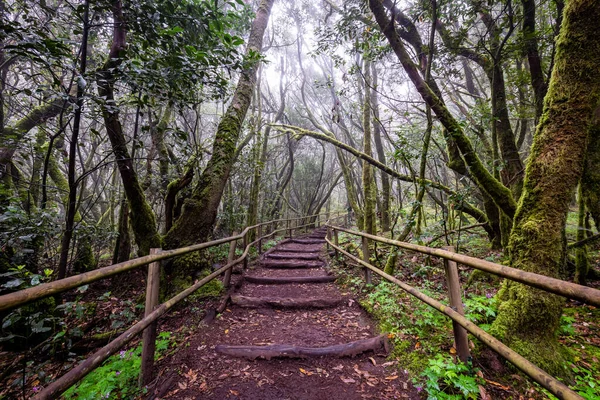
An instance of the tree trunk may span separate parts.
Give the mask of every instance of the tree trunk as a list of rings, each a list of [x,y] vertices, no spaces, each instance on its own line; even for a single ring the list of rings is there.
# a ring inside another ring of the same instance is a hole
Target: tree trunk
[[[558,278],[565,262],[565,239],[564,232],[567,214],[573,192],[581,176],[589,129],[593,121],[598,118],[600,90],[600,76],[597,72],[597,67],[600,63],[600,37],[596,34],[597,22],[600,18],[600,8],[595,0],[571,0],[566,6],[563,23],[557,42],[556,60],[544,106],[544,112],[538,126],[526,171],[522,194],[509,243],[509,254],[511,267]],[[505,343],[550,373],[565,375],[565,365],[555,333],[558,326],[564,302],[564,298],[506,280],[499,294],[502,303],[492,329],[493,333]]]
[[[77,206],[77,190],[78,182],[76,178],[76,158],[79,141],[80,122],[84,103],[84,91],[85,87],[81,84],[78,84],[76,106],[70,143],[68,170],[68,186],[69,190],[67,207],[66,212],[65,228],[62,239],[60,257],[57,272],[57,279],[62,279],[66,277],[69,250],[74,229],[75,217]],[[89,26],[89,0],[84,1],[83,29],[83,33],[82,37],[80,67],[79,72],[81,76],[85,76],[87,61],[87,57]]]
[[[364,224],[362,228],[364,232],[371,234],[376,234],[377,230],[375,205],[376,207],[376,191],[373,170],[371,164],[363,159],[362,170],[362,179],[364,198]],[[371,103],[370,88],[371,84],[370,61],[364,59],[364,67],[363,71],[364,81],[363,118],[363,151],[368,157],[372,157],[371,132]]]
[[[200,177],[191,197],[186,200],[184,206],[182,214],[165,238],[165,248],[176,248],[181,246],[204,241],[209,237],[215,222],[219,205],[234,159],[237,141],[250,104],[258,67],[258,63],[254,63],[242,72],[231,103],[222,117],[217,129],[213,145],[212,155]],[[272,5],[275,0],[263,0],[258,8],[248,41],[247,54],[260,53],[262,48],[263,36],[267,26]],[[190,255],[179,258],[174,265],[178,275],[185,276],[190,276],[193,270],[197,268],[200,257],[197,252]]]
[[[149,254],[149,249],[161,247],[161,241],[157,229],[155,216],[150,206],[147,202],[129,153],[119,116],[119,111],[114,98],[114,86],[115,80],[113,72],[122,61],[122,53],[126,47],[126,29],[120,0],[113,0],[112,5],[114,22],[113,33],[113,40],[107,61],[99,73],[98,86],[98,92],[100,97],[105,99],[102,105],[102,112],[108,137],[109,137],[123,183],[125,192],[129,205],[131,225],[134,233],[140,256]]]
[[[596,230],[600,232],[600,144],[600,123],[594,123],[590,129],[589,136],[589,143],[587,149],[583,174],[581,182],[582,184],[582,195],[584,199],[586,208],[590,213],[594,221]]]
[[[385,153],[381,137],[381,124],[379,112],[378,85],[378,78],[376,64],[372,64],[372,82],[373,90],[371,90],[371,105],[373,116],[373,136],[378,159],[382,164],[386,164],[386,160]],[[380,210],[381,214],[381,228],[382,232],[386,232],[390,230],[390,183],[389,176],[382,171],[380,171],[381,181],[381,206]]]
[[[457,145],[464,160],[470,169],[471,175],[479,187],[486,192],[506,215],[513,218],[516,208],[516,203],[512,195],[511,191],[489,173],[476,153],[471,142],[456,119],[451,114],[442,99],[435,94],[420,75],[418,69],[412,61],[393,24],[388,17],[385,9],[379,0],[369,0],[370,7],[374,14],[378,24],[408,75],[425,102],[429,105],[447,131],[450,139]]]

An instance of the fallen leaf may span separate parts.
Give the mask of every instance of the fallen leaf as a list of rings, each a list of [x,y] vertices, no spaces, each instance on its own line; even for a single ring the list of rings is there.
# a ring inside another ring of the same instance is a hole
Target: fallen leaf
[[[377,364],[374,358],[373,357],[369,357],[369,359],[372,363],[373,365],[377,365]]]
[[[313,373],[302,368],[299,368],[299,369],[301,373],[306,375],[309,376],[313,375]]]
[[[229,329],[227,329],[223,332],[226,334],[230,333],[229,332]]]
[[[389,381],[393,380],[398,379],[398,375],[392,375],[394,376],[389,376],[385,378],[385,379]]]
[[[449,352],[451,353],[449,354],[455,355],[457,352],[455,348],[453,346],[452,348],[450,348]]]
[[[231,394],[235,396],[239,396],[239,392],[231,389],[230,392]]]
[[[179,382],[178,385],[181,390],[183,390],[187,389],[187,384],[184,382]]]
[[[337,366],[332,368],[334,370],[336,370],[340,371],[344,368],[342,364],[341,364]]]
[[[418,341],[415,345],[415,349],[419,349],[421,347],[421,343],[419,342]]]
[[[478,385],[480,395],[480,399],[483,400],[493,400],[482,385]]]
[[[499,388],[503,390],[508,391],[510,390],[510,388],[509,386],[505,386],[497,382],[486,379],[485,380],[486,382]]]
[[[352,383],[356,383],[356,381],[354,379],[350,378],[340,377],[340,378],[344,383],[348,384]]]

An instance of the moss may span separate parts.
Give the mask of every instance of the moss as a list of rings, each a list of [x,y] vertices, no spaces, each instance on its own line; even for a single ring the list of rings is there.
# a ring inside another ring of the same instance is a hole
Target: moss
[[[384,272],[388,274],[393,276],[394,274],[396,263],[397,263],[398,253],[397,251],[391,251],[386,261],[385,267],[384,268]]]
[[[224,291],[224,287],[221,280],[215,278],[199,289],[190,297],[193,299],[202,299],[210,297],[217,297],[221,295]],[[210,271],[204,271],[198,278],[199,280],[204,278],[210,274]]]
[[[561,297],[514,282],[505,281],[497,295],[500,302],[498,315],[491,328],[490,333],[517,352],[552,375],[564,377],[568,376],[566,359],[566,352],[559,343],[555,333],[559,325],[560,317],[565,300]]]
[[[73,267],[74,272],[80,273],[89,271],[97,268],[98,263],[96,258],[89,238],[82,238],[79,242],[77,248],[76,258],[74,262]]]
[[[475,282],[479,282],[484,281],[492,283],[498,282],[499,278],[495,275],[484,271],[474,269],[470,274],[466,285],[468,287],[475,283]]]

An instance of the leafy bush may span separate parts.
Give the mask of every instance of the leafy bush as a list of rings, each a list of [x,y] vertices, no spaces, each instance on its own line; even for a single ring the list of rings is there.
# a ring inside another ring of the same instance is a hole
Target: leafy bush
[[[135,348],[127,351],[124,350],[119,353],[112,356],[100,367],[96,369],[89,374],[80,382],[66,391],[63,395],[65,399],[90,400],[101,399],[118,399],[133,398],[138,394],[146,391],[139,389],[137,384],[141,366],[142,343]],[[168,332],[161,332],[156,341],[156,352],[155,357],[159,357],[162,354],[169,348],[171,341],[171,334]]]
[[[479,385],[483,383],[479,377],[472,375],[470,367],[460,362],[455,363],[451,357],[441,354],[437,354],[436,357],[429,360],[428,366],[421,375],[427,379],[425,387],[429,400],[466,399],[470,399],[477,400],[479,392]]]
[[[494,296],[493,298],[490,294],[485,296],[472,296],[464,300],[465,312],[465,316],[470,320],[479,325],[483,329],[487,331],[497,314],[497,303]]]

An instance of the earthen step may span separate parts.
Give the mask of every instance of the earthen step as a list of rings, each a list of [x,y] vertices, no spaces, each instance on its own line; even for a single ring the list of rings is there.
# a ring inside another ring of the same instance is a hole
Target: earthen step
[[[344,298],[318,297],[292,298],[278,297],[254,297],[239,295],[232,295],[231,300],[232,304],[246,308],[258,308],[267,307],[276,308],[301,309],[314,308],[319,309],[336,307],[344,302]]]
[[[316,254],[318,255],[320,250],[309,248],[301,248],[297,249],[291,248],[277,248],[272,251],[272,253],[290,253],[311,254]]]
[[[287,284],[300,283],[298,284],[307,283],[327,283],[335,281],[337,277],[330,275],[325,275],[321,276],[300,276],[278,277],[247,276],[244,277],[247,282],[258,284]]]
[[[285,344],[281,345],[253,346],[247,346],[217,345],[214,350],[218,353],[236,357],[241,357],[253,360],[257,358],[263,358],[269,360],[272,358],[301,358],[330,356],[335,357],[352,357],[370,351],[376,352],[381,351],[389,352],[389,345],[386,333],[376,337],[354,341],[352,342],[324,347],[305,347]]]
[[[269,254],[265,256],[272,259],[283,259],[287,260],[291,259],[306,260],[319,260],[319,254],[317,253],[290,253],[278,254],[274,252]]]
[[[321,261],[315,260],[260,260],[260,265],[265,268],[291,268],[295,269],[308,268],[320,268],[325,264]]]
[[[325,243],[325,240],[323,239],[312,238],[310,239],[292,239],[288,242],[294,243],[303,244],[321,244]]]

